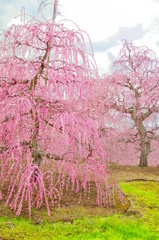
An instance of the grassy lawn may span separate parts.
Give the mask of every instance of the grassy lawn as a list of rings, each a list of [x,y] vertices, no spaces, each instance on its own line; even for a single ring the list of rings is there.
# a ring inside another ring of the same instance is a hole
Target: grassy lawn
[[[61,209],[57,209],[55,219],[49,220],[46,213],[42,210],[38,210],[40,215],[45,216],[41,222],[34,219],[30,220],[22,217],[17,218],[7,217],[0,217],[0,239],[4,240],[19,239],[112,239],[126,239],[151,239],[149,240],[159,239],[159,184],[155,182],[145,181],[146,182],[138,181],[134,181],[132,182],[121,182],[121,187],[123,191],[131,201],[131,206],[125,213],[121,214],[112,213],[108,211],[108,215],[104,217],[100,210],[96,212],[96,216],[91,215],[89,210],[79,206],[70,208]],[[68,219],[67,221],[58,221],[58,216],[60,216],[59,220]]]

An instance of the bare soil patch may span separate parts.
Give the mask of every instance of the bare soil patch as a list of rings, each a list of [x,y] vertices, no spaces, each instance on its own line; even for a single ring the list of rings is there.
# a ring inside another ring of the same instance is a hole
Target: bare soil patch
[[[72,221],[77,218],[84,218],[87,214],[87,217],[98,216],[105,216],[116,213],[125,213],[129,209],[131,204],[129,199],[124,195],[124,205],[121,203],[118,192],[115,196],[116,200],[115,206],[110,204],[109,208],[103,205],[98,207],[96,200],[96,188],[94,183],[92,181],[92,187],[90,193],[86,193],[82,190],[76,194],[76,191],[72,190],[72,186],[69,186],[68,192],[64,191],[62,197],[60,204],[60,209],[57,205],[53,206],[50,206],[51,216],[52,217],[48,217],[46,211],[46,207],[44,203],[41,209],[32,209],[32,218],[35,224],[40,224],[45,220],[53,222],[60,221]],[[110,163],[109,170],[110,175],[110,179],[114,180],[118,183],[122,182],[142,180],[145,181],[159,181],[159,167],[146,167],[142,168],[138,166],[126,166],[113,163]],[[16,212],[5,206],[5,198],[0,205],[0,216],[16,217]],[[22,211],[21,216],[27,218],[29,217],[28,212],[28,204],[24,203]],[[7,196],[7,188],[4,188],[3,192],[3,196]],[[80,204],[78,203],[81,195],[81,200]]]

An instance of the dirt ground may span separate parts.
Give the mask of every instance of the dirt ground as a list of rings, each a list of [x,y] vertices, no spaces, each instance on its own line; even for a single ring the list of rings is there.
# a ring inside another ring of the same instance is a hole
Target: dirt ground
[[[124,182],[137,180],[154,181],[159,181],[159,167],[154,167],[152,166],[148,167],[130,166],[121,165],[113,163],[110,163],[109,167],[110,171],[110,175],[119,182]]]
[[[71,221],[76,218],[80,217],[84,217],[85,215],[90,216],[96,216],[98,215],[107,216],[107,215],[121,212],[123,213],[127,211],[130,207],[130,202],[126,195],[124,198],[124,207],[122,204],[118,192],[115,193],[116,202],[114,207],[114,205],[110,203],[109,209],[104,205],[99,207],[97,204],[96,199],[97,192],[94,184],[92,181],[91,185],[92,185],[91,191],[89,194],[82,191],[78,192],[72,191],[72,187],[70,186],[68,191],[64,192],[60,204],[61,210],[56,206],[50,208],[51,213],[51,217],[47,218],[47,220],[50,219],[49,221]],[[159,182],[159,167],[149,167],[129,166],[119,165],[114,163],[110,163],[109,170],[110,175],[110,179],[115,180],[116,183],[141,180],[144,181],[155,181]],[[32,217],[36,224],[42,222],[46,217],[46,207],[44,204],[41,209],[33,209],[32,213]],[[0,205],[0,216],[4,216],[15,217],[16,215],[15,211],[9,209],[11,208],[5,206],[5,201],[3,200]],[[26,201],[23,205],[21,216],[28,218],[29,217],[28,212],[28,205]],[[3,192],[3,196],[7,196],[7,186]],[[79,202],[80,196],[82,196],[80,206]]]

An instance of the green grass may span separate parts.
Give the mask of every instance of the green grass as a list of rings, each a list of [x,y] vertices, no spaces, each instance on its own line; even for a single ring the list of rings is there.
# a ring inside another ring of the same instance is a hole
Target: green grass
[[[136,240],[141,239],[148,239],[152,240],[155,239],[159,239],[159,185],[154,182],[130,182],[128,183],[121,183],[121,187],[125,194],[127,194],[131,202],[131,206],[126,214],[115,214],[109,213],[110,215],[106,217],[101,217],[99,212],[96,217],[88,217],[88,211],[85,211],[82,215],[82,207],[78,207],[76,210],[77,214],[74,220],[71,219],[71,222],[50,222],[45,217],[42,224],[35,224],[33,220],[26,219],[22,218],[14,218],[0,217],[0,239],[4,240],[19,239],[36,239],[40,240],[45,239],[104,239],[116,240],[125,239],[125,240],[132,239]],[[64,214],[68,216],[70,213],[63,209],[57,210],[57,214]],[[75,206],[73,210],[75,212]],[[78,215],[80,217],[77,219]]]
[[[124,193],[128,194],[131,201],[132,207],[130,207],[137,211],[140,212],[140,222],[146,223],[149,228],[155,230],[159,232],[159,184],[155,182],[132,182],[130,183],[121,183],[121,186],[124,192]]]

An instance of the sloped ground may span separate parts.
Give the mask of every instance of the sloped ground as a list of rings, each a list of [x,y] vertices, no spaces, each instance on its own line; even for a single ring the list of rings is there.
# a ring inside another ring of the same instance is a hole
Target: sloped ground
[[[159,167],[155,167],[151,166],[147,167],[131,166],[119,165],[120,164],[110,163],[110,174],[112,175],[113,179],[115,179],[119,182],[136,181],[134,180],[140,181],[138,180],[145,181],[159,181]]]
[[[130,206],[130,201],[126,198],[128,197],[123,195],[124,201],[124,206],[120,199],[120,189],[114,191],[115,197],[115,206],[112,200],[109,204],[109,207],[103,205],[98,207],[97,200],[97,192],[96,187],[94,182],[91,182],[91,191],[85,193],[80,186],[80,191],[76,193],[76,191],[72,190],[72,186],[71,184],[66,192],[64,189],[60,204],[60,208],[57,203],[52,207],[50,202],[50,209],[51,215],[49,218],[48,216],[45,203],[40,209],[32,208],[31,218],[33,219],[35,223],[39,223],[45,220],[50,222],[54,222],[63,221],[63,222],[72,221],[76,218],[82,218],[86,216],[90,217],[97,216],[105,216],[116,213],[125,213]],[[16,215],[16,211],[11,210],[10,207],[5,205],[8,189],[7,185],[3,187],[2,193],[4,197],[2,201],[0,201],[0,217],[4,216],[15,217]],[[23,202],[23,206],[21,216],[28,219],[29,218],[28,207],[28,202]],[[114,181],[114,177],[110,179]],[[115,173],[112,173],[112,177],[113,175]],[[78,203],[80,199],[80,204]]]
[[[104,206],[98,206],[96,202],[96,188],[92,182],[92,189],[90,193],[86,194],[82,191],[77,193],[71,189],[73,187],[69,186],[69,191],[63,193],[60,207],[59,209],[57,205],[50,208],[51,212],[51,217],[47,216],[46,206],[44,204],[41,209],[32,209],[32,218],[36,222],[42,222],[46,219],[52,222],[61,221],[73,221],[73,219],[80,217],[82,218],[86,215],[91,217],[99,215],[100,216],[106,216],[110,214],[119,213],[123,213],[127,212],[131,205],[129,199],[125,194],[124,199],[124,206],[121,202],[118,193],[116,193],[116,201],[115,206],[111,205],[108,208]],[[110,179],[118,183],[122,182],[137,181],[159,181],[159,167],[147,167],[143,168],[136,166],[127,166],[119,165],[114,163],[110,163],[109,171],[110,173]],[[10,208],[5,206],[5,201],[3,200],[0,205],[0,217],[6,215],[10,217],[15,217],[16,215],[15,211],[11,210]],[[29,218],[28,211],[28,206],[25,202],[24,204],[21,216],[24,217]],[[2,195],[7,196],[7,186]],[[82,196],[80,206],[79,203],[80,195]]]
[[[63,196],[60,209],[57,207],[51,208],[51,217],[47,216],[46,208],[36,209],[32,209],[32,219],[28,220],[27,204],[23,209],[21,217],[15,218],[15,212],[10,210],[8,207],[5,207],[5,202],[2,201],[0,205],[0,239],[72,239],[136,239],[159,239],[159,204],[158,200],[159,196],[159,167],[153,167],[141,168],[137,166],[124,166],[110,163],[110,173],[111,179],[120,182],[123,191],[125,195],[124,200],[124,207],[117,196],[116,205],[108,208],[103,206],[99,208],[96,204],[96,190],[94,187],[89,197],[83,193],[81,205],[77,204],[79,200],[79,195],[72,191],[70,186],[68,194]]]

